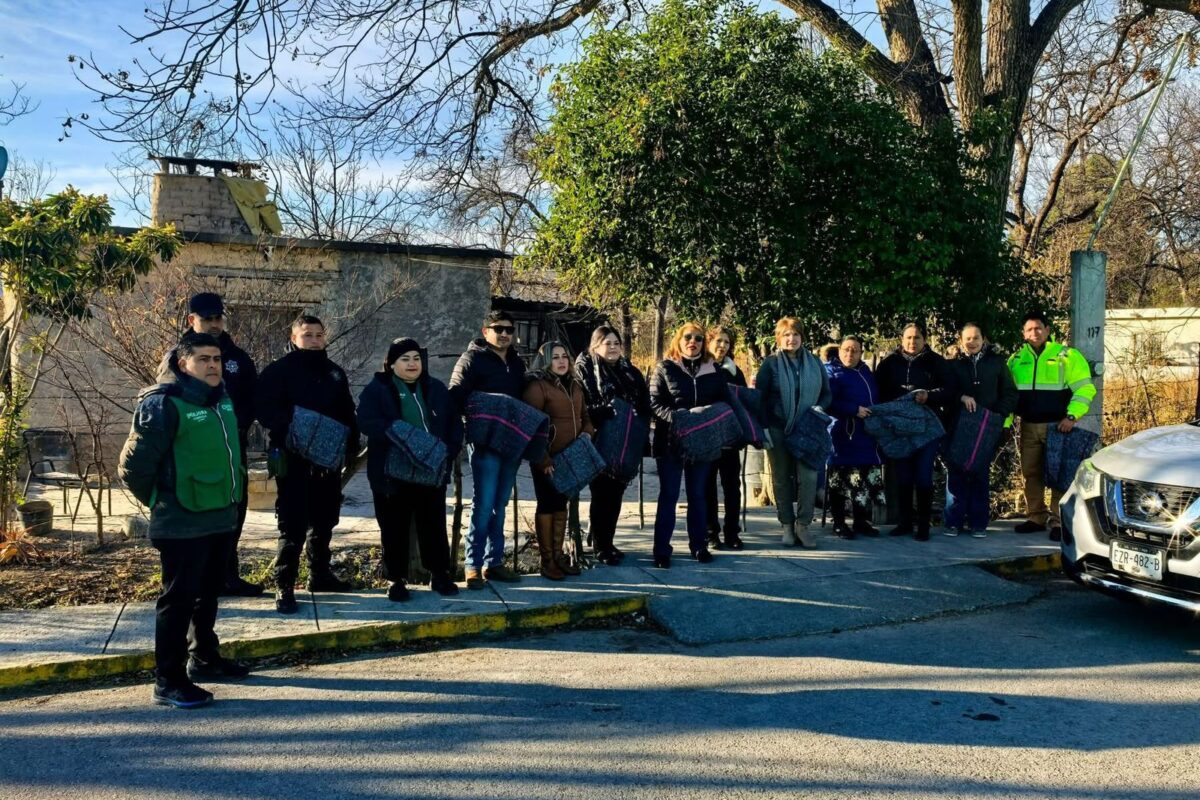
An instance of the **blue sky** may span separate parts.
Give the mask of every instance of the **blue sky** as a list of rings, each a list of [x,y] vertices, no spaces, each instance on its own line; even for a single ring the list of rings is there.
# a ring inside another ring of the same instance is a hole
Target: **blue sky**
[[[0,141],[13,155],[48,161],[56,172],[55,187],[70,183],[85,191],[110,193],[115,185],[104,165],[111,160],[114,147],[79,129],[68,139],[60,143],[62,121],[68,114],[92,111],[89,97],[74,79],[67,57],[70,53],[126,54],[130,52],[114,20],[139,20],[145,3],[134,0],[107,0],[103,3],[49,0],[34,3],[0,0],[0,91],[10,94],[11,82],[25,84],[25,92],[38,106],[36,111],[0,129]]]

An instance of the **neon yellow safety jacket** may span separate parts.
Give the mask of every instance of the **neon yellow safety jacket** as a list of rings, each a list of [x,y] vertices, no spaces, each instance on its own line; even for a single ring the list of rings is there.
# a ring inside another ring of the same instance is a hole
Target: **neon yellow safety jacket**
[[[1007,360],[1008,366],[1018,390],[1018,405],[1015,414],[1024,421],[1038,423],[1057,422],[1069,415],[1077,419],[1086,414],[1096,394],[1089,365],[1081,353],[1060,343],[1048,341],[1039,355],[1027,343]]]

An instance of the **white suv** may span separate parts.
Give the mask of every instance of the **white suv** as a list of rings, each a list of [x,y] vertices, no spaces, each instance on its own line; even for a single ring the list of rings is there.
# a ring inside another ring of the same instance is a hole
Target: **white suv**
[[[1200,613],[1200,419],[1187,424],[1155,428],[1133,435],[1099,451],[1081,465],[1062,503],[1062,568],[1076,581],[1101,590],[1166,603]]]

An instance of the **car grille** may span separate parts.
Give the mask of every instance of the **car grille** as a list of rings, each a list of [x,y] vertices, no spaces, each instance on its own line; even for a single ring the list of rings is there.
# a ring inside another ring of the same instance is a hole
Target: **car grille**
[[[1170,527],[1200,496],[1200,489],[1124,480],[1120,487],[1124,516],[1131,522],[1140,522],[1148,525]]]

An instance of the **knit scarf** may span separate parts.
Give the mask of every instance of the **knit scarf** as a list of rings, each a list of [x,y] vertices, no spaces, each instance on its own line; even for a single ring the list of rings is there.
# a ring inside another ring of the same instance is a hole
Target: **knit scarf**
[[[820,393],[820,375],[814,371],[822,368],[818,365],[814,366],[815,359],[801,349],[794,356],[780,350],[779,389],[786,418],[785,433],[790,433],[802,412],[815,404]]]

